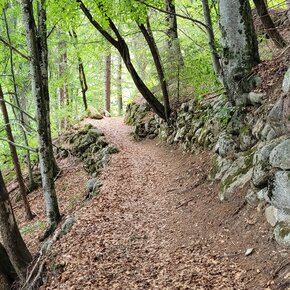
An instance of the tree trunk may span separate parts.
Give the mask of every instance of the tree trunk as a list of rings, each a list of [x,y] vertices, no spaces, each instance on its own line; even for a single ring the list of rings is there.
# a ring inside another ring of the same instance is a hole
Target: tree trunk
[[[43,85],[41,66],[43,66],[43,62],[41,62],[41,58],[36,36],[36,28],[33,13],[32,4],[30,0],[22,0],[23,15],[24,23],[26,30],[27,45],[30,56],[30,69],[32,85],[32,91],[36,102],[37,112],[37,130],[39,150],[39,157],[43,188],[49,226],[43,238],[45,238],[54,231],[61,218],[58,206],[57,198],[54,185],[53,156],[50,127],[49,114],[49,101],[46,89],[48,88],[47,84]]]
[[[253,88],[253,83],[251,79],[249,79],[249,75],[253,67],[259,63],[258,45],[253,23],[250,4],[249,4],[248,0],[219,0],[220,17],[221,43],[223,49],[222,60],[223,63],[224,83],[226,89],[230,100],[237,105],[245,105],[247,100],[245,97]]]
[[[87,80],[86,82],[86,77],[82,60],[80,53],[77,46],[78,41],[76,32],[73,29],[71,33],[70,31],[70,36],[73,38],[74,42],[74,46],[76,50],[78,61],[78,67],[79,79],[82,93],[82,97],[85,110],[88,108],[87,101],[86,93],[88,89]]]
[[[166,79],[164,73],[159,52],[151,30],[150,24],[148,16],[147,17],[147,30],[143,24],[139,25],[139,27],[149,47],[151,54],[153,58],[154,62],[157,72],[159,78],[159,82],[161,87],[164,103],[165,114],[167,122],[169,120],[170,112],[170,105],[169,96]]]
[[[123,112],[123,108],[122,91],[122,59],[120,56],[119,59],[117,74],[117,87],[118,105],[118,115],[121,116]]]
[[[111,53],[109,53],[109,54],[105,56],[105,66],[104,81],[105,85],[104,92],[104,98],[105,110],[110,113],[111,95],[111,64],[112,62],[111,57]]]
[[[9,198],[7,190],[5,186],[1,171],[0,172],[0,231],[3,244],[6,250],[10,260],[18,276],[22,281],[25,279],[26,269],[28,265],[32,260],[32,257],[27,248],[22,238],[17,225]]]
[[[6,285],[11,285],[17,279],[17,275],[15,270],[12,264],[11,263],[8,255],[7,252],[2,244],[0,242],[0,274],[2,274],[2,280],[4,275],[4,281],[6,281]]]
[[[127,44],[110,18],[107,18],[110,27],[114,33],[118,40],[116,40],[96,21],[81,0],[75,0],[80,4],[80,8],[94,27],[118,50],[132,78],[136,86],[145,99],[158,116],[165,120],[166,118],[164,107],[158,100],[141,79],[131,61],[129,49]]]
[[[58,100],[59,108],[63,108],[64,107],[69,103],[68,98],[68,91],[67,82],[65,78],[65,73],[67,66],[67,50],[66,43],[62,40],[60,40],[58,44],[58,49],[60,57],[59,58],[58,73],[60,81],[61,79],[61,84],[58,88]],[[66,129],[67,123],[67,121],[65,117],[59,120],[59,126],[60,132]],[[61,39],[61,34],[59,31],[59,35]]]
[[[221,79],[222,70],[220,62],[220,58],[216,49],[214,31],[213,32],[212,21],[209,6],[208,0],[202,0],[203,11],[205,22],[207,26],[207,32],[210,50],[211,52],[212,63],[215,74],[217,78]]]
[[[166,33],[168,37],[168,46],[170,57],[169,55],[169,60],[170,62],[174,61],[177,65],[180,68],[183,64],[183,59],[181,51],[180,44],[178,36],[178,29],[176,13],[175,5],[173,0],[165,0],[165,10],[169,13],[166,15],[166,19],[168,27]]]
[[[267,34],[272,40],[275,43],[276,47],[281,48],[285,47],[287,44],[286,42],[276,28],[270,16],[266,5],[264,1],[265,0],[254,0],[254,3],[256,7],[257,11],[258,14],[264,27]]]
[[[6,9],[3,9],[3,13],[6,31],[8,43],[9,44],[10,62],[11,74],[13,83],[14,97],[14,102],[18,108],[21,108],[18,93],[14,68],[13,54],[13,50],[10,36],[8,23],[6,15]],[[20,130],[24,140],[25,146],[29,147],[29,144],[26,132],[25,130],[26,126],[25,118],[23,112],[19,109],[17,113],[13,110],[14,114],[15,112],[15,117],[20,120]],[[28,185],[29,191],[37,187],[36,183],[33,178],[32,166],[31,161],[30,150],[26,150],[26,158],[28,174],[29,182],[29,187]]]
[[[13,145],[14,141],[14,139],[11,128],[8,114],[1,85],[0,86],[0,104],[6,131],[7,139],[10,141],[9,144],[10,151],[13,162],[14,168],[16,175],[17,181],[19,185],[19,190],[23,200],[26,215],[26,219],[28,220],[32,220],[33,219],[33,215],[31,211],[27,197],[27,192],[23,179],[23,177],[20,164],[18,157],[17,151],[15,145]]]
[[[51,162],[53,171],[53,176],[56,177],[60,170],[57,165],[55,158],[53,154],[52,141],[51,135],[50,116],[50,98],[49,94],[48,73],[48,53],[47,36],[47,32],[46,19],[47,21],[45,6],[45,0],[40,0],[38,3],[38,35],[36,32],[36,36],[39,52],[39,60],[41,75],[42,88],[44,99],[44,103],[46,107],[47,112],[45,116],[47,120],[46,119],[48,133],[47,136],[47,145],[52,152],[51,158]],[[37,31],[36,26],[34,31]]]

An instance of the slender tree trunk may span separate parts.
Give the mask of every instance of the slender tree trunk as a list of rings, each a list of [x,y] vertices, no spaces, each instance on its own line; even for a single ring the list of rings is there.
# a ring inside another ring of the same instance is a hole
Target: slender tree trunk
[[[212,21],[209,6],[208,0],[202,0],[203,11],[205,22],[207,26],[207,32],[210,50],[211,51],[212,63],[215,74],[217,78],[221,79],[222,70],[220,62],[220,58],[216,49],[214,31],[213,32]]]
[[[28,265],[31,261],[32,257],[27,248],[22,238],[17,225],[9,198],[7,190],[5,186],[1,171],[0,172],[0,231],[3,244],[6,250],[10,260],[18,276],[22,281],[25,279],[26,269]]]
[[[168,120],[170,115],[170,105],[169,96],[166,79],[165,76],[161,61],[160,55],[155,41],[152,32],[150,25],[149,19],[147,16],[147,30],[143,24],[139,25],[139,27],[148,45],[151,52],[158,75],[163,97],[166,120]]]
[[[14,95],[14,101],[17,107],[19,108],[21,107],[19,99],[17,86],[15,74],[14,69],[13,52],[11,40],[10,36],[8,23],[6,15],[6,9],[3,9],[3,13],[6,31],[8,43],[9,44],[10,60],[11,76],[12,76]],[[26,150],[26,157],[27,167],[29,182],[29,187],[28,185],[29,190],[33,190],[37,186],[33,178],[32,166],[31,161],[30,150]],[[20,120],[20,130],[24,140],[25,146],[29,147],[29,144],[27,136],[25,129],[26,128],[26,124],[23,112],[19,109],[17,115],[15,111],[15,117]]]
[[[13,162],[18,184],[19,184],[19,190],[22,197],[26,214],[26,218],[27,220],[31,220],[33,219],[33,215],[31,211],[27,197],[27,192],[23,179],[23,177],[20,164],[17,153],[16,148],[13,144],[14,140],[11,128],[8,114],[5,102],[4,101],[4,97],[2,89],[0,84],[0,104],[6,131],[7,137],[7,138],[10,142],[9,143],[10,152],[12,157]]]
[[[164,0],[165,4],[165,10],[170,13],[166,15],[166,20],[168,28],[166,33],[168,37],[168,46],[170,55],[169,59],[172,63],[172,60],[176,62],[178,67],[180,68],[183,64],[183,59],[181,51],[180,44],[178,36],[178,27],[177,22],[176,11],[175,7],[174,0]]]
[[[253,67],[259,63],[258,45],[253,23],[250,4],[248,0],[219,0],[220,19],[221,39],[221,43],[223,50],[222,58],[223,70],[223,76],[224,84],[231,102],[237,105],[245,105],[247,101],[245,97],[254,87],[249,75]]]
[[[80,4],[80,8],[94,27],[114,46],[119,52],[136,86],[145,99],[158,116],[165,120],[166,118],[164,107],[158,100],[145,84],[137,72],[131,61],[131,58],[128,46],[127,44],[110,18],[108,18],[110,28],[114,33],[118,40],[116,40],[96,21],[93,17],[90,12],[81,0],[76,0],[76,2]]]
[[[258,14],[264,27],[266,32],[278,48],[282,48],[286,46],[287,44],[286,42],[276,28],[270,16],[266,5],[264,1],[265,0],[254,0],[254,3],[256,7],[257,11]]]
[[[111,95],[111,63],[112,65],[111,53],[109,53],[109,54],[105,56],[105,65],[104,82],[105,86],[104,91],[104,98],[105,110],[110,113]]]
[[[36,33],[38,45],[38,49],[40,50],[40,56],[39,58],[41,74],[41,79],[43,91],[47,113],[46,114],[46,121],[48,125],[47,129],[49,134],[47,136],[48,140],[47,145],[51,147],[49,148],[53,153],[52,144],[51,129],[50,122],[50,98],[49,94],[48,73],[48,55],[47,32],[47,28],[46,23],[47,19],[46,15],[45,2],[47,0],[39,0],[38,5],[38,34]],[[57,165],[57,164],[54,156],[52,152],[51,160],[53,172],[53,176],[56,177],[60,170]]]
[[[70,32],[70,34],[74,41],[74,46],[76,50],[78,61],[78,68],[79,78],[81,89],[83,102],[85,110],[88,108],[87,101],[86,93],[88,89],[85,72],[81,56],[79,50],[77,46],[78,41],[76,32],[73,29],[71,34]]]
[[[122,90],[122,59],[123,58],[119,57],[118,67],[117,74],[117,87],[118,105],[118,115],[121,116],[123,112],[123,107]]]
[[[67,49],[66,44],[63,40],[59,40],[58,46],[59,56],[60,54],[59,60],[58,71],[59,79],[61,80],[61,84],[58,88],[58,100],[59,108],[63,108],[64,107],[69,103],[68,98],[68,93],[67,82],[65,78],[65,73],[67,66]],[[59,126],[60,132],[66,129],[67,123],[67,121],[65,117],[59,120]],[[61,39],[61,33],[59,32],[60,39]]]
[[[79,78],[81,87],[82,95],[83,102],[85,110],[87,110],[88,106],[87,104],[87,100],[86,93],[88,89],[87,80],[86,82],[86,77],[83,64],[81,58],[79,58],[79,62],[78,66],[79,70]]]
[[[42,178],[42,182],[49,226],[43,238],[45,238],[54,231],[61,218],[58,205],[54,182],[52,142],[51,141],[49,115],[49,101],[45,86],[43,84],[41,65],[43,66],[43,62],[41,62],[41,58],[36,36],[36,28],[33,13],[32,4],[30,0],[22,0],[23,15],[24,23],[26,30],[27,45],[30,56],[30,69],[32,85],[32,91],[36,102],[37,112],[37,130],[39,150],[39,154],[40,166]]]

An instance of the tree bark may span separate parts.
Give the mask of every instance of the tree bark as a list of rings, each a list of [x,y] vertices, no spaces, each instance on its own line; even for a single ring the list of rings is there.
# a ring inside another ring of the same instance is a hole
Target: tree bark
[[[18,276],[22,281],[25,279],[26,269],[28,265],[32,260],[32,257],[27,248],[22,238],[14,216],[11,204],[9,198],[7,190],[5,186],[1,171],[0,172],[0,231],[3,243],[8,255],[11,262]]]
[[[217,51],[215,43],[215,37],[212,25],[212,21],[209,6],[208,0],[202,0],[203,11],[205,22],[207,26],[207,32],[210,50],[211,52],[212,63],[215,74],[217,78],[221,79],[222,70],[220,62],[220,57]]]
[[[64,107],[69,103],[68,96],[68,91],[67,82],[65,77],[65,73],[67,66],[67,49],[66,44],[62,39],[58,43],[59,59],[58,72],[59,78],[62,82],[60,86],[58,88],[58,100],[59,108],[63,108]],[[62,117],[59,121],[59,126],[60,132],[66,129],[67,124],[67,120],[66,117]],[[59,30],[59,34],[60,40],[61,38],[61,33]]]
[[[121,116],[123,112],[123,107],[122,90],[122,59],[120,56],[119,59],[117,74],[117,87],[118,105],[118,115]]]
[[[83,102],[85,110],[88,108],[87,101],[86,93],[88,89],[85,72],[81,56],[77,46],[77,35],[75,31],[73,29],[71,34],[70,32],[71,37],[74,39],[74,46],[76,50],[78,61],[78,68],[79,78],[81,89]]]
[[[4,275],[4,281],[6,281],[6,284],[11,286],[12,283],[17,279],[17,275],[15,270],[12,264],[11,263],[8,255],[7,252],[2,244],[0,242],[0,274],[1,272],[3,277]],[[8,289],[10,289],[9,287]]]
[[[164,103],[165,116],[167,121],[169,120],[170,112],[171,111],[170,106],[169,96],[167,84],[164,72],[161,61],[160,55],[155,41],[152,32],[148,16],[147,17],[147,30],[143,24],[140,24],[139,27],[149,47],[151,54],[153,58],[154,62],[156,68],[163,97]]]
[[[145,99],[158,116],[165,120],[166,118],[164,107],[158,100],[145,84],[140,77],[132,63],[131,60],[129,49],[127,44],[119,32],[115,25],[109,17],[106,18],[109,22],[110,29],[113,31],[117,39],[116,41],[93,17],[90,12],[81,0],[76,0],[76,2],[80,4],[80,8],[91,23],[95,27],[119,52],[136,86]]]
[[[264,1],[265,0],[254,0],[254,3],[256,7],[257,11],[258,14],[264,27],[267,34],[272,40],[276,46],[276,47],[281,48],[285,47],[287,44],[279,32],[276,28],[270,16],[266,5]]]
[[[173,0],[164,0],[165,4],[165,9],[168,14],[166,15],[166,19],[168,27],[166,34],[167,34],[168,38],[168,45],[170,57],[169,56],[169,61],[173,62],[172,61],[172,60],[176,62],[179,68],[184,65],[183,64],[183,59],[179,40],[178,35],[178,29],[175,4]]]
[[[105,65],[104,82],[105,86],[104,91],[104,98],[105,110],[110,113],[111,95],[111,64],[112,62],[111,57],[111,53],[109,53],[109,54],[105,56]]]
[[[46,107],[47,112],[45,116],[47,120],[46,119],[48,133],[47,136],[48,140],[47,141],[47,145],[52,152],[51,158],[51,162],[53,171],[53,176],[56,177],[60,170],[57,165],[55,158],[53,154],[52,141],[51,135],[50,116],[50,98],[49,93],[48,70],[48,55],[47,32],[47,27],[46,23],[47,19],[45,5],[45,0],[39,0],[38,5],[38,33],[36,33],[36,39],[39,51],[39,60],[41,75],[42,88],[44,99],[44,103]],[[35,31],[37,32],[36,26]]]
[[[37,130],[39,150],[39,157],[42,180],[42,184],[44,192],[44,196],[48,220],[49,226],[43,237],[45,238],[54,231],[61,218],[54,184],[53,160],[54,160],[52,147],[49,116],[49,101],[46,89],[48,88],[47,84],[43,85],[43,74],[41,68],[43,65],[36,36],[36,28],[33,13],[32,4],[30,0],[22,0],[22,4],[24,25],[26,29],[26,36],[28,49],[30,56],[30,69],[33,95],[36,102],[37,112]]]
[[[20,193],[23,200],[26,215],[26,219],[28,220],[32,220],[33,219],[33,215],[31,211],[29,203],[27,197],[27,192],[23,179],[23,177],[19,160],[16,148],[13,144],[14,143],[14,139],[11,128],[8,114],[1,85],[0,86],[0,104],[4,122],[5,126],[6,134],[9,141],[9,145],[11,156],[13,161],[14,169],[15,171]]]
[[[223,73],[223,78],[225,87],[230,100],[237,105],[245,105],[247,101],[246,96],[253,88],[253,83],[251,79],[249,79],[249,75],[253,67],[259,63],[258,45],[253,23],[250,4],[248,0],[219,0],[220,19],[221,39],[221,44],[223,51],[222,55]]]

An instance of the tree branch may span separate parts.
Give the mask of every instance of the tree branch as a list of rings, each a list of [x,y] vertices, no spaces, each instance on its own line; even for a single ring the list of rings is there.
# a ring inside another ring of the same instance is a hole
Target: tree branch
[[[36,122],[36,119],[33,117],[28,113],[12,103],[6,100],[3,100],[4,102],[17,109],[27,116],[28,117],[35,122]],[[2,101],[1,99],[0,102]]]
[[[170,15],[175,15],[177,17],[192,21],[194,23],[196,23],[206,28],[208,28],[208,26],[204,23],[203,22],[196,19],[192,18],[191,17],[176,13],[173,13],[154,6],[148,3],[147,3],[143,0],[135,0],[135,1],[140,3],[148,7],[163,13]]]
[[[0,137],[1,142],[2,141],[5,141],[15,146],[16,147],[17,147],[27,150],[37,153],[38,151],[39,150],[30,147],[24,146],[26,145],[21,145],[11,141],[5,138]]]
[[[16,48],[8,43],[5,39],[0,36],[0,40],[5,46],[9,47],[18,54],[25,59],[29,61],[29,57],[21,52]]]
[[[94,27],[107,39],[110,43],[116,47],[120,46],[119,45],[118,41],[115,40],[100,24],[96,21],[94,19],[92,15],[88,9],[81,0],[76,0],[76,2],[80,4],[80,8],[83,12]],[[109,20],[110,22],[110,19]]]

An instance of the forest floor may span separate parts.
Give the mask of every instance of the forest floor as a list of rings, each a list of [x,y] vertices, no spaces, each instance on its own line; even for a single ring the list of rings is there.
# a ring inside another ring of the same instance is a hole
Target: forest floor
[[[205,151],[192,155],[183,153],[179,150],[155,140],[134,141],[130,134],[130,128],[123,124],[122,118],[106,118],[100,121],[86,120],[104,132],[107,140],[116,145],[120,150],[119,154],[112,155],[110,162],[101,175],[103,185],[98,196],[83,203],[77,203],[83,193],[88,177],[82,169],[80,164],[74,159],[70,166],[61,164],[63,172],[56,183],[61,209],[64,214],[73,214],[77,221],[70,232],[55,243],[52,252],[47,261],[47,281],[40,289],[98,289],[103,290],[162,289],[288,289],[288,277],[285,273],[289,257],[288,252],[277,246],[272,236],[272,230],[265,220],[262,209],[259,211],[243,203],[247,188],[237,191],[231,201],[221,203],[218,198],[218,184],[208,179],[212,153]],[[38,220],[45,220],[40,196],[37,192],[30,195],[33,210],[37,213]],[[23,236],[34,253],[38,251],[39,245],[35,238],[37,231],[27,231]],[[246,249],[254,249],[250,255],[245,256]],[[20,220],[21,211],[17,212]]]

